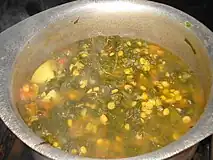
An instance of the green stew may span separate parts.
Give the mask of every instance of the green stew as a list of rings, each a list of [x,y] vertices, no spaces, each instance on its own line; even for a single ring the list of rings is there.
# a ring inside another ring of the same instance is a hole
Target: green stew
[[[205,103],[203,90],[196,76],[181,59],[158,45],[143,40],[117,36],[99,36],[75,42],[64,48],[54,52],[51,58],[46,61],[37,68],[30,79],[25,81],[20,89],[20,100],[18,104],[19,111],[27,125],[38,135],[54,147],[61,149],[71,154],[75,154],[88,157],[103,158],[117,158],[130,157],[139,155],[156,150],[178,139],[192,127],[193,127],[203,111]]]

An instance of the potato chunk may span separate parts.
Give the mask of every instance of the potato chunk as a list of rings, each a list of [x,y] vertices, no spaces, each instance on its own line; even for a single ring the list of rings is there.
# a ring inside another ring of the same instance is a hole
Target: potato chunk
[[[56,71],[56,62],[53,60],[49,60],[45,62],[40,66],[39,66],[35,72],[34,73],[31,79],[31,82],[34,83],[40,84],[45,83],[45,82],[50,80],[55,77],[54,71]]]

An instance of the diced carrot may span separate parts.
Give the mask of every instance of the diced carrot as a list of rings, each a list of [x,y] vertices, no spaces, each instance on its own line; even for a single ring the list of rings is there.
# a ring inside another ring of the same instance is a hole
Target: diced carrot
[[[68,93],[68,97],[70,100],[77,101],[81,100],[84,95],[85,94],[81,91],[77,90],[72,90]]]
[[[152,81],[158,81],[158,77],[157,72],[156,70],[152,69],[149,73],[152,79]]]
[[[24,84],[22,88],[24,92],[29,92],[30,91],[30,87],[29,84],[25,84],[25,86]]]
[[[36,116],[37,112],[37,104],[33,102],[29,104],[24,105],[26,106],[25,107],[30,117],[32,116]]]
[[[179,101],[175,106],[177,108],[185,108],[190,106],[187,99],[183,99]]]
[[[159,46],[155,45],[150,45],[148,46],[149,48],[149,52],[151,53],[155,53],[160,56],[163,56],[164,54],[164,52]]]
[[[160,47],[156,45],[149,45],[148,47],[151,51],[155,52],[160,49]]]
[[[31,92],[24,92],[24,91],[21,87],[20,92],[20,99],[25,101],[30,100],[33,96]]]
[[[39,88],[38,85],[34,84],[25,84],[20,90],[20,99],[25,101],[30,100],[32,100],[36,98],[38,93]]]
[[[41,108],[42,107],[47,111],[51,110],[52,109],[54,105],[50,102],[47,102],[44,101],[40,102],[40,104]]]
[[[156,52],[159,56],[163,56],[164,55],[164,51],[162,50],[157,50],[157,52]]]
[[[194,91],[192,97],[193,95],[193,99],[200,107],[204,107],[205,105],[204,93],[203,90],[198,90],[200,91]]]
[[[65,65],[66,59],[64,58],[60,58],[58,61],[58,63],[63,65],[64,63]]]

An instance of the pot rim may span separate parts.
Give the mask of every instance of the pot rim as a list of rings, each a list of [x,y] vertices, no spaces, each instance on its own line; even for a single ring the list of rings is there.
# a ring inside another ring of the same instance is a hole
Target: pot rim
[[[109,0],[105,1],[91,1],[85,0],[81,1],[71,2],[45,11],[26,19],[10,28],[0,34],[0,49],[6,53],[10,53],[11,49],[11,43],[15,43],[14,45],[17,45],[15,40],[11,40],[15,33],[19,32],[23,41],[27,42],[29,39],[29,37],[23,35],[25,31],[20,31],[26,29],[27,24],[40,24],[44,22],[48,21],[49,17],[62,16],[67,11],[71,12],[77,9],[83,9],[83,7],[99,7],[108,6],[108,7],[116,5],[117,6],[109,9],[115,10],[120,9],[124,7],[135,9],[141,9],[141,7],[146,7],[151,9],[156,10],[176,20],[181,23],[188,21],[193,24],[193,27],[189,29],[192,30],[201,41],[207,50],[212,63],[213,51],[213,33],[206,27],[201,23],[192,17],[186,14],[181,11],[166,5],[154,2],[146,1],[135,0],[129,1],[124,0],[114,1]],[[42,144],[43,140],[36,135],[28,128],[24,124],[20,123],[20,117],[17,116],[12,108],[7,106],[12,106],[10,101],[11,93],[10,94],[11,88],[10,87],[12,63],[13,65],[16,54],[11,58],[8,54],[2,56],[0,53],[0,117],[12,132],[20,139],[31,148],[41,154],[51,159],[58,160],[72,160],[70,159],[87,160],[93,159],[95,158],[90,158],[75,156],[70,155],[58,149],[56,149],[47,144],[43,143]],[[213,133],[213,127],[211,127],[213,120],[213,104],[211,99],[209,99],[204,112],[197,124],[189,132],[182,136],[180,140],[174,142],[158,150],[138,156],[134,157],[124,158],[123,159],[139,160],[144,159],[148,160],[168,158],[194,145],[206,137]],[[42,27],[32,28],[25,32],[33,32],[28,36],[32,36],[41,29],[46,26],[42,24]],[[210,98],[213,93],[213,88],[211,88]],[[62,13],[61,15],[57,13]]]

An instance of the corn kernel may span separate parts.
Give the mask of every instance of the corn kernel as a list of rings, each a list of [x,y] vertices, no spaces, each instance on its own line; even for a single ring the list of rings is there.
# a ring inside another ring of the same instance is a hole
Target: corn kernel
[[[134,77],[133,75],[127,75],[126,79],[127,77],[127,81],[132,81]]]
[[[175,100],[170,98],[171,99],[166,99],[165,102],[167,103],[171,103],[169,104],[174,103],[175,103]]]
[[[118,136],[117,135],[115,139],[117,140],[115,141],[122,142],[122,138]]]
[[[127,85],[124,86],[125,91],[126,90],[130,90],[132,87],[132,86],[127,84]]]
[[[59,143],[57,142],[53,142],[53,147],[59,148],[57,147],[59,147]]]
[[[180,93],[181,92],[177,90],[175,91],[174,92],[175,95],[179,95]]]
[[[118,92],[120,90],[116,89],[113,89],[111,92],[111,94],[114,94]]]
[[[148,97],[147,93],[144,92],[141,97],[143,101],[144,100],[147,100],[148,98]]]
[[[145,120],[141,118],[141,122],[144,123],[145,123]]]
[[[68,119],[67,122],[68,127],[72,127],[73,122],[72,119]]]
[[[166,97],[163,95],[160,96],[161,100],[166,100]]]
[[[162,103],[160,99],[158,97],[155,101],[155,103],[157,107],[162,105]]]
[[[166,88],[169,87],[170,84],[166,81],[162,81],[161,84],[164,85],[162,86]]]
[[[175,89],[170,89],[170,92],[175,92]]]
[[[76,64],[75,65],[78,70],[80,70],[84,68],[84,64],[83,64],[80,62],[76,62]]]
[[[129,41],[128,41],[125,43],[129,46],[131,46],[131,42]]]
[[[77,153],[77,149],[72,149],[71,152],[71,154],[76,155]]]
[[[170,75],[167,71],[165,74],[166,77],[170,77]]]
[[[74,75],[72,76],[78,76],[80,74],[78,70],[75,69],[72,74]]]
[[[93,91],[97,92],[101,89],[99,87],[95,87],[94,86]]]
[[[191,118],[188,116],[184,116],[182,119],[183,123],[185,123],[186,124],[191,122]]]
[[[169,97],[174,97],[176,95],[173,93],[168,94],[171,96]]]
[[[147,110],[146,106],[142,106],[141,110],[144,112]]]
[[[124,52],[120,50],[118,53],[119,58],[120,57],[124,55]]]
[[[138,84],[134,81],[130,82],[133,86],[136,86]]]
[[[133,51],[133,53],[139,53],[141,50],[139,48],[135,48]]]
[[[170,112],[168,108],[165,108],[163,111],[163,115],[165,116],[169,115]]]
[[[177,133],[173,133],[172,137],[173,137],[174,140],[178,140],[180,137],[181,136]]]
[[[137,104],[137,102],[135,101],[132,102],[132,107],[136,106]]]
[[[141,103],[142,107],[146,107],[146,103],[148,102],[143,102]]]
[[[115,54],[116,53],[112,52],[108,55],[110,56],[114,56]]]
[[[140,58],[139,62],[140,60],[140,64],[145,64],[147,60],[143,58]]]
[[[145,112],[141,112],[141,115],[140,113],[141,118],[146,118],[147,116]]]
[[[153,105],[152,101],[148,101],[146,104],[146,106],[148,109],[152,109],[154,105]]]
[[[100,145],[101,144],[102,144],[104,140],[101,138],[99,138],[96,142],[96,144]]]
[[[142,46],[142,44],[139,40],[137,43],[138,46]]]
[[[149,109],[144,112],[148,115],[150,115],[152,112],[152,110],[149,110]]]
[[[106,125],[108,120],[107,116],[103,114],[100,116],[100,120],[102,124]]]
[[[164,95],[166,95],[170,92],[169,91],[168,89],[164,89],[163,92]]]
[[[89,89],[87,92],[88,94],[91,93],[92,93],[92,89]]]
[[[109,102],[107,106],[109,108],[107,109],[113,110],[115,107],[115,102]]]
[[[142,135],[137,133],[135,137],[136,139],[141,140],[142,139]]]
[[[87,150],[85,146],[82,146],[80,149],[80,153],[82,154],[86,154],[87,152]]]
[[[181,95],[177,95],[176,97],[175,95],[175,100],[178,101],[182,100],[182,96]]]
[[[140,85],[140,89],[144,91],[146,91],[146,87],[142,85],[141,87]]]
[[[132,74],[133,73],[133,69],[131,68],[126,68],[125,70],[124,68],[124,73],[127,74]]]
[[[126,130],[130,130],[130,126],[127,122],[127,125],[126,123],[124,127]]]
[[[87,82],[89,81],[85,80],[81,80],[80,83],[80,88],[85,88],[87,86]]]
[[[88,53],[87,52],[83,52],[82,54],[81,52],[81,57],[83,58],[88,57]]]
[[[87,109],[85,108],[84,107],[81,111],[81,116],[84,117],[85,117],[87,113]]]

